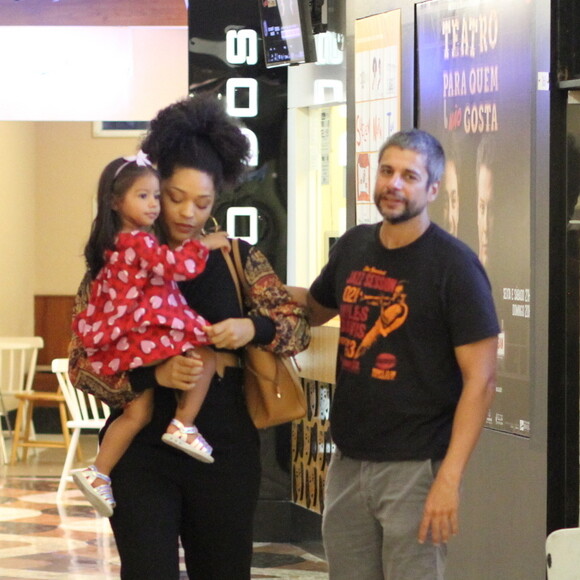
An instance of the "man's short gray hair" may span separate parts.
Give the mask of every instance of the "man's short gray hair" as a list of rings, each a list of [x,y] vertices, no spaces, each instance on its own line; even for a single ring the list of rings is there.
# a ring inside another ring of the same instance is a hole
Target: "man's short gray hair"
[[[379,152],[379,161],[387,148],[393,147],[397,147],[404,150],[410,150],[423,155],[425,159],[428,176],[428,187],[432,184],[440,181],[443,175],[445,166],[445,154],[441,143],[432,135],[424,131],[415,128],[410,130],[397,132],[391,135],[383,145]]]

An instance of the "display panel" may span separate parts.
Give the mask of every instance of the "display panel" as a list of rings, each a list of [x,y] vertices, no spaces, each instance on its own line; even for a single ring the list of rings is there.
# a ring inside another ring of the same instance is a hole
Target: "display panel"
[[[251,144],[251,156],[247,178],[238,188],[221,191],[214,208],[214,215],[222,228],[232,227],[231,235],[251,239],[266,256],[280,277],[286,279],[287,188],[286,172],[287,78],[288,67],[266,68],[261,48],[260,19],[258,3],[235,0],[223,0],[218,3],[191,2],[189,10],[189,91],[191,95],[201,92],[214,92],[223,100],[230,115],[238,119]]]
[[[316,61],[316,53],[310,12],[308,0],[259,0],[260,16],[265,62],[268,68]]]
[[[580,87],[580,37],[578,33],[580,26],[580,7],[577,0],[557,0],[556,21],[557,41],[556,45],[557,65],[557,77],[562,86],[569,88],[576,88]]]

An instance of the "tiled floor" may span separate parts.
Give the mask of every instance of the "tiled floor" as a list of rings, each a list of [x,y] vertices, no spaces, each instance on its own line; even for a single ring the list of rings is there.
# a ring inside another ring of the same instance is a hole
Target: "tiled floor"
[[[108,520],[98,516],[71,483],[64,503],[56,505],[56,491],[64,454],[64,450],[38,450],[25,462],[20,461],[16,466],[0,466],[0,580],[34,579],[85,580],[93,579],[106,580],[119,578],[119,560]],[[297,546],[285,544],[255,543],[252,578],[257,580],[280,579],[320,580],[328,578],[326,564],[321,558]],[[85,456],[89,458],[95,444],[95,439],[82,437]],[[183,570],[182,579],[188,578]]]

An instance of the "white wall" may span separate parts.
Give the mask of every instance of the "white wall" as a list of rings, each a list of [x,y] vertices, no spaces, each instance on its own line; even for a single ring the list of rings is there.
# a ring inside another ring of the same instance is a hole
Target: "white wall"
[[[29,334],[33,327],[33,296],[35,284],[35,270],[33,258],[37,236],[35,225],[35,202],[36,178],[34,169],[35,165],[34,123],[0,123],[0,175],[2,175],[2,186],[0,190],[0,233],[2,241],[0,255],[0,336]]]
[[[137,138],[97,138],[92,133],[92,120],[149,120],[163,107],[188,95],[187,28],[67,27],[38,27],[0,27],[0,77],[3,81],[0,96],[0,171],[3,181],[0,191],[0,230],[2,237],[0,256],[0,336],[32,334],[34,329],[34,294],[71,295],[75,293],[84,271],[82,250],[89,233],[98,177],[104,166],[115,157],[134,153],[138,143]],[[106,71],[112,72],[109,83]]]
[[[79,283],[84,273],[83,249],[88,237],[93,217],[93,208],[99,176],[106,164],[116,157],[134,154],[138,147],[138,138],[102,138],[93,136],[92,123],[86,122],[35,122],[36,150],[36,224],[37,240],[34,257],[36,280],[33,293],[41,295],[66,295],[75,294]]]

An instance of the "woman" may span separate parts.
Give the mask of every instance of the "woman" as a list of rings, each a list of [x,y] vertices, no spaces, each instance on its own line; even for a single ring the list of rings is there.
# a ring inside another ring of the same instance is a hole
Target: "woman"
[[[245,580],[250,578],[253,517],[256,508],[260,478],[259,437],[246,411],[242,393],[242,370],[239,364],[239,349],[251,341],[279,353],[291,355],[306,348],[310,337],[303,310],[292,300],[263,255],[246,244],[241,244],[246,273],[256,300],[247,315],[240,313],[234,284],[221,251],[211,251],[204,273],[179,285],[188,305],[212,323],[206,330],[217,351],[217,371],[195,423],[213,444],[215,464],[200,463],[162,443],[160,438],[176,409],[175,389],[187,390],[195,386],[196,360],[178,355],[154,367],[146,367],[108,379],[111,384],[129,380],[136,393],[154,386],[154,412],[152,422],[140,432],[110,475],[117,504],[111,523],[121,559],[122,580],[177,580],[179,576],[178,542],[182,544],[189,578],[208,580]],[[246,139],[214,97],[200,96],[173,104],[158,113],[141,147],[157,165],[162,181],[162,240],[174,248],[187,239],[201,237],[221,187],[241,177],[249,151]],[[70,376],[80,389],[89,381],[103,380],[92,373],[77,339],[73,337]],[[85,277],[77,298],[77,309],[82,309],[86,300],[89,277]]]

